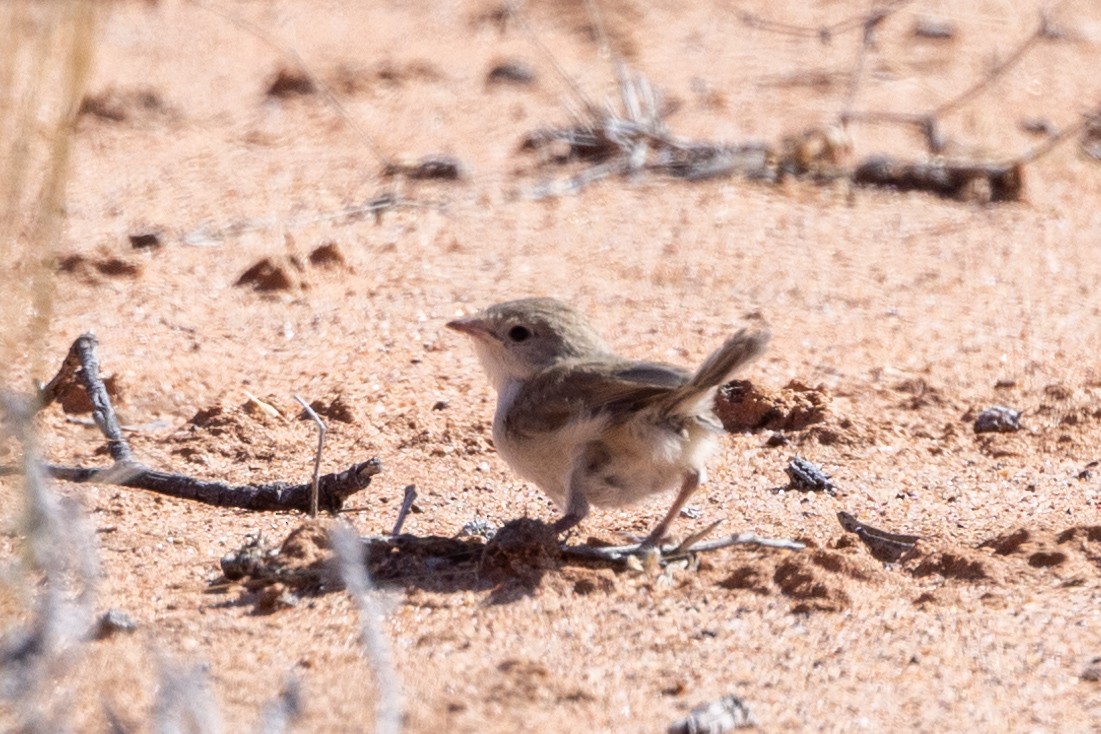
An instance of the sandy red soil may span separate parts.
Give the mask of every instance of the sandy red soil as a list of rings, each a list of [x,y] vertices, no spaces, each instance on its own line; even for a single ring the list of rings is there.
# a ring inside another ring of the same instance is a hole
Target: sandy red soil
[[[771,430],[725,435],[708,483],[673,530],[681,536],[721,519],[721,530],[805,540],[804,552],[738,547],[700,556],[697,566],[656,573],[557,561],[520,590],[489,576],[401,576],[379,590],[408,732],[661,731],[697,705],[735,694],[765,731],[1089,732],[1101,727],[1101,363],[1101,167],[1070,140],[1027,167],[1024,201],[994,205],[795,179],[776,185],[731,178],[695,183],[648,175],[599,181],[576,193],[533,201],[530,191],[581,170],[541,165],[519,145],[536,128],[568,125],[580,104],[551,61],[599,104],[617,91],[583,3],[528,2],[519,21],[500,22],[495,2],[356,4],[291,0],[207,3],[113,2],[103,7],[89,96],[122,114],[83,114],[77,129],[53,315],[43,355],[20,355],[12,365],[20,388],[48,377],[78,333],[94,331],[136,454],[150,466],[230,482],[305,480],[313,469],[314,426],[295,417],[293,395],[348,404],[351,422],[330,420],[325,471],[377,456],[385,469],[341,514],[363,536],[388,532],[407,484],[420,492],[405,532],[453,536],[471,519],[555,518],[555,508],[495,455],[490,435],[494,397],[467,342],[442,326],[455,316],[510,297],[553,294],[583,310],[616,349],[627,356],[694,365],[738,326],[764,318],[774,334],[769,352],[743,375],[762,392],[803,384],[826,405],[821,422],[786,432],[787,445],[770,445]],[[40,696],[75,731],[106,731],[109,709],[128,731],[150,731],[163,670],[200,670],[225,731],[250,731],[290,674],[300,679],[303,710],[293,731],[374,731],[377,670],[362,647],[355,603],[340,589],[302,595],[294,605],[263,614],[244,585],[219,585],[219,558],[256,532],[276,546],[305,518],[215,508],[116,486],[58,483],[57,492],[77,500],[94,528],[100,566],[95,608],[126,611],[138,630],[74,648]],[[611,47],[676,103],[667,125],[685,139],[770,142],[831,121],[845,108],[860,32],[789,36],[746,25],[742,12],[812,28],[858,16],[868,5],[850,2],[635,3],[599,3]],[[916,1],[882,22],[850,108],[926,112],[965,89],[1036,30],[1040,4]],[[941,120],[958,156],[1004,161],[1039,143],[1019,123],[1038,118],[1069,127],[1101,99],[1101,16],[1090,2],[1063,2],[1052,16],[1063,35],[1037,43],[1007,75]],[[101,435],[52,406],[38,420],[44,455],[57,463],[105,465]],[[570,542],[643,534],[666,509],[659,498],[632,509],[594,512]],[[909,558],[887,565],[837,522],[839,510],[885,530],[921,537]],[[453,155],[467,168],[461,182],[382,181],[383,160]],[[917,135],[891,126],[853,125],[853,160],[878,152],[917,160],[924,155]],[[786,490],[785,464],[799,454],[833,475],[837,496]],[[0,479],[7,563],[20,557],[20,483]],[[264,90],[299,58],[329,92],[271,97]],[[976,435],[974,415],[997,403],[1023,411],[1019,433]],[[503,59],[527,62],[536,76],[532,85],[487,85],[486,73]],[[236,281],[263,258],[287,277],[283,287],[262,292]],[[389,190],[404,202],[376,219],[344,214]],[[27,617],[32,591],[5,587],[6,625]],[[916,22],[952,22],[954,41],[914,37]],[[286,419],[248,409],[249,393],[278,407]],[[157,233],[161,246],[135,250],[130,234]],[[310,253],[331,242],[341,259],[314,263]],[[215,408],[224,412],[216,424],[192,419]]]

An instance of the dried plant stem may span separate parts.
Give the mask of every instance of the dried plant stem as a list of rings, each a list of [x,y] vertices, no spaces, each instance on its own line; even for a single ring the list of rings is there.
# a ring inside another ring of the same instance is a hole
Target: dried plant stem
[[[309,516],[313,518],[317,516],[318,511],[319,481],[321,461],[327,428],[325,424],[311,406],[300,396],[296,394],[294,398],[303,408],[305,412],[314,422],[318,428],[318,445],[316,453],[311,487]]]
[[[97,3],[86,0],[61,0],[45,3],[22,0],[10,0],[0,5],[0,26],[7,28],[0,54],[0,169],[5,171],[0,191],[0,261],[5,263],[0,283],[5,293],[0,361],[9,365],[11,354],[17,350],[41,359],[41,345],[51,318],[53,297],[53,260],[63,221],[63,203],[72,143],[72,129],[90,70]]]
[[[364,565],[365,547],[363,542],[345,522],[332,529],[331,539],[343,579],[348,592],[358,606],[361,629],[361,638],[365,653],[374,670],[378,700],[376,707],[376,718],[374,731],[378,734],[398,734],[401,730],[402,706],[402,696],[390,642],[382,627],[383,611],[378,601]]]

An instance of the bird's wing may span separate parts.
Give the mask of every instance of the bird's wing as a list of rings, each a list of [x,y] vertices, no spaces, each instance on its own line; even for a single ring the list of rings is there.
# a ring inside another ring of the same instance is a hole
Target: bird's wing
[[[657,363],[624,361],[610,365],[606,362],[567,362],[548,369],[527,381],[510,406],[506,427],[510,431],[524,435],[556,430],[570,421],[602,414],[607,415],[614,421],[623,418],[648,404],[659,400],[688,381],[692,374],[675,367]]]

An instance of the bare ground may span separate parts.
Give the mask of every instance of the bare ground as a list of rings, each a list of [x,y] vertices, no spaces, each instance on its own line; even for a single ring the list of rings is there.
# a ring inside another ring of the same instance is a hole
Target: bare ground
[[[692,183],[645,175],[596,183],[575,194],[532,201],[525,193],[579,169],[542,168],[518,147],[526,132],[569,123],[570,93],[523,24],[495,20],[495,3],[383,4],[365,9],[293,0],[225,4],[236,24],[188,2],[112,2],[103,17],[91,94],[112,114],[86,113],[79,123],[45,373],[28,354],[14,366],[21,387],[45,378],[79,332],[94,330],[136,453],[151,466],[230,481],[304,480],[312,470],[313,424],[247,409],[248,392],[295,416],[294,394],[349,405],[349,421],[330,420],[327,472],[378,455],[385,470],[343,515],[364,536],[390,530],[406,484],[421,493],[406,532],[454,536],[471,519],[554,518],[555,509],[495,456],[489,433],[494,398],[468,345],[441,326],[457,314],[511,297],[545,293],[574,302],[623,354],[692,365],[747,319],[766,318],[774,333],[771,349],[745,376],[762,391],[805,384],[825,405],[822,422],[786,432],[787,445],[770,445],[771,430],[729,435],[681,535],[722,518],[724,531],[804,539],[807,551],[731,548],[662,574],[555,562],[526,587],[475,574],[402,576],[381,589],[408,731],[660,731],[698,704],[737,694],[765,731],[1096,731],[1101,717],[1101,468],[1101,371],[1097,356],[1101,319],[1101,169],[1069,142],[1027,168],[1025,201],[994,205],[795,180],[776,185],[731,179]],[[220,557],[257,532],[278,545],[304,518],[214,509],[111,485],[58,485],[90,515],[101,555],[97,608],[127,611],[138,630],[80,647],[42,695],[80,731],[105,731],[109,709],[128,731],[149,731],[161,671],[202,665],[226,731],[250,731],[291,672],[301,679],[304,709],[295,731],[374,731],[377,671],[364,656],[354,602],[338,589],[303,595],[295,605],[264,614],[247,588],[217,585]],[[812,28],[865,13],[864,3],[600,4],[612,47],[679,105],[667,122],[679,136],[727,142],[770,141],[832,119],[844,106],[860,33],[837,34],[829,42],[750,27],[742,11]],[[1037,28],[1039,9],[1026,3],[909,2],[884,22],[865,64],[853,108],[925,111],[966,88]],[[943,123],[968,155],[1002,161],[1036,143],[1017,123],[1040,116],[1064,127],[1100,100],[1101,20],[1092,4],[1065,2],[1054,16],[1069,35],[1040,43],[1005,77]],[[617,93],[582,3],[525,5],[525,24],[596,102]],[[400,184],[406,204],[372,218],[340,215],[385,191],[378,152],[390,159],[452,154],[468,168],[464,181]],[[104,465],[99,434],[53,407],[39,418],[44,453],[51,461]],[[839,510],[883,529],[920,536],[914,555],[885,565],[836,521]],[[665,508],[660,502],[592,515],[573,542],[644,533]],[[855,126],[853,155],[922,156],[919,138],[888,126]],[[837,496],[783,490],[788,456],[802,455],[832,473]],[[291,48],[334,95],[265,95],[280,70],[296,68]],[[19,482],[0,479],[4,557],[19,557]],[[998,403],[1023,411],[1019,433],[975,435],[975,414]],[[536,80],[528,86],[486,84],[488,70],[505,58],[530,63]],[[284,278],[273,291],[238,285],[239,276],[266,257]],[[26,617],[30,590],[5,587],[2,611],[9,626]],[[918,19],[952,21],[956,39],[936,42],[911,34]],[[128,237],[152,231],[162,246],[136,250]],[[332,242],[340,258],[309,257]],[[193,419],[218,408],[220,421]]]

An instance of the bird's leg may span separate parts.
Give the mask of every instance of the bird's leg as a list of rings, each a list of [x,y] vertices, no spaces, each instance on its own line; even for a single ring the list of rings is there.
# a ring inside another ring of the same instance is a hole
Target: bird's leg
[[[560,534],[571,529],[580,523],[587,515],[590,509],[588,500],[585,494],[585,481],[593,462],[593,454],[599,448],[591,445],[584,448],[578,457],[570,477],[565,514],[558,520],[552,526],[555,533]]]
[[[560,534],[573,528],[581,522],[587,515],[589,511],[589,504],[583,493],[574,481],[571,485],[565,514],[553,524],[552,528],[556,534]]]
[[[658,546],[674,520],[689,498],[699,486],[701,477],[698,470],[691,470],[686,474],[680,490],[671,507],[665,516],[651,532],[639,547],[639,551],[645,551]]]

